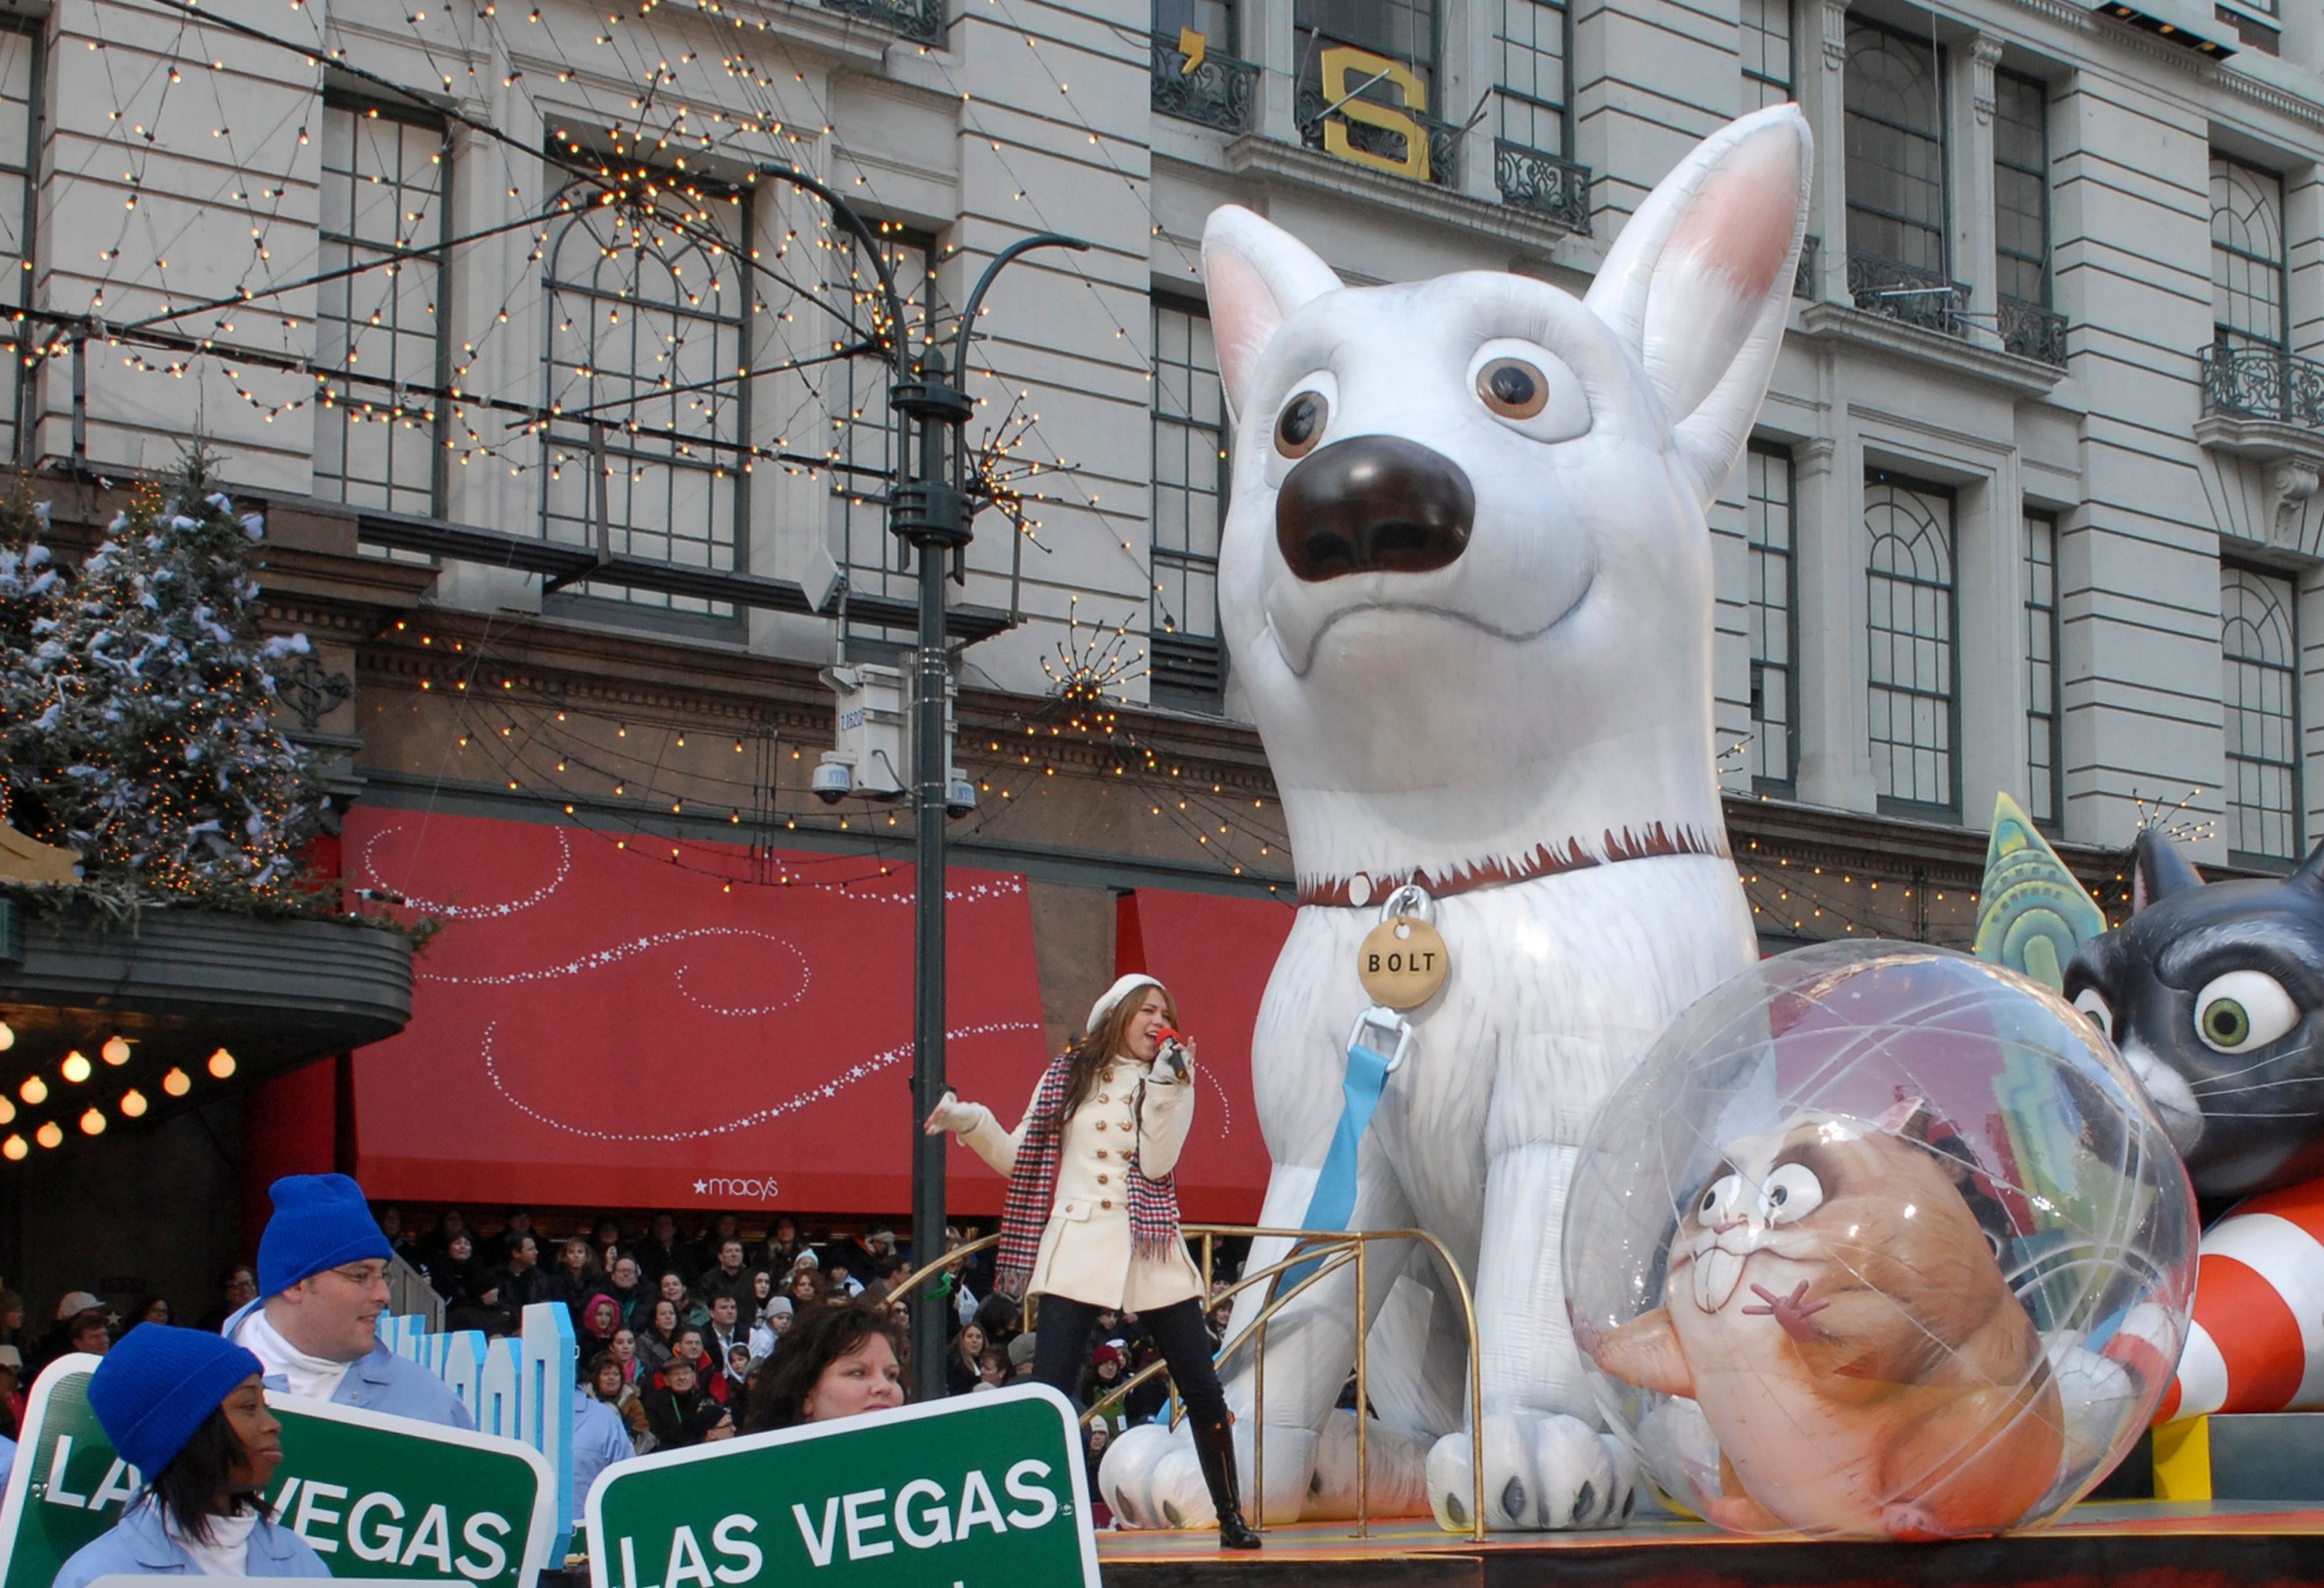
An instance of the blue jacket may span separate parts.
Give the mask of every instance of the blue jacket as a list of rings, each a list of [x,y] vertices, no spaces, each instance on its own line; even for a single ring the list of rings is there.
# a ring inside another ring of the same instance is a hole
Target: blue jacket
[[[404,1417],[462,1429],[474,1429],[474,1417],[440,1377],[419,1364],[393,1353],[384,1344],[376,1343],[370,1353],[351,1365],[331,1399],[332,1403]],[[242,1324],[263,1301],[254,1301],[230,1316],[219,1332],[229,1339],[237,1339]],[[288,1386],[281,1375],[270,1375],[263,1380],[270,1390],[286,1392]]]
[[[190,1556],[164,1532],[160,1508],[150,1501],[134,1503],[115,1527],[73,1555],[57,1576],[52,1588],[82,1588],[97,1578],[112,1575],[198,1575]],[[251,1577],[327,1578],[331,1574],[317,1554],[300,1535],[263,1517],[252,1532],[245,1556],[244,1573]]]
[[[586,1389],[576,1397],[572,1445],[573,1483],[568,1515],[576,1521],[582,1519],[587,1493],[600,1472],[636,1454],[626,1426],[616,1409]]]

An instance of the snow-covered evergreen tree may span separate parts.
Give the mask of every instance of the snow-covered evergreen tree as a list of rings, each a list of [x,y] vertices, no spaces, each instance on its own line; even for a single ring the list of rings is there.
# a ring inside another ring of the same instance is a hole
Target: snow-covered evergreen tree
[[[17,595],[0,584],[0,772],[19,826],[36,838],[82,851],[88,878],[126,883],[138,894],[231,908],[300,906],[300,852],[318,828],[327,800],[308,752],[276,729],[274,666],[308,650],[304,636],[262,637],[248,554],[263,530],[256,515],[241,517],[209,479],[209,460],[194,452],[175,481],[142,487],[69,586],[32,588],[53,566],[32,547],[0,549],[0,579],[13,568]]]

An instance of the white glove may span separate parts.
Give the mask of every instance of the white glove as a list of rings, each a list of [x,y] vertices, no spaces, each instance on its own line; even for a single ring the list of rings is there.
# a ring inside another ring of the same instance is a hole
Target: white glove
[[[980,1106],[962,1102],[948,1090],[927,1119],[926,1129],[931,1134],[943,1130],[960,1135],[975,1127],[980,1122],[982,1112]]]

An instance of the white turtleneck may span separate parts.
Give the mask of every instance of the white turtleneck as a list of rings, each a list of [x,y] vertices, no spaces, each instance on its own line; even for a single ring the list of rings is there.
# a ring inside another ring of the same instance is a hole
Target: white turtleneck
[[[190,1557],[197,1574],[225,1577],[245,1577],[250,1575],[247,1556],[249,1542],[259,1519],[255,1509],[245,1509],[230,1517],[213,1516],[208,1519],[209,1539],[206,1543],[182,1531],[176,1519],[165,1516],[164,1529],[171,1539]]]
[[[250,1313],[238,1330],[237,1341],[260,1359],[267,1377],[281,1376],[290,1393],[295,1396],[328,1400],[333,1397],[352,1364],[311,1355],[294,1347],[269,1321],[262,1306]]]

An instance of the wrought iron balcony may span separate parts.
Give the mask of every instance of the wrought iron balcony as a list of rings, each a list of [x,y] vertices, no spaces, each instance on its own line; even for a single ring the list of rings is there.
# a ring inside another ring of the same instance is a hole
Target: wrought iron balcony
[[[1422,126],[1428,140],[1429,180],[1434,185],[1458,188],[1461,128],[1406,109],[1398,113]],[[1406,158],[1406,139],[1397,132],[1342,117],[1350,148],[1394,162]],[[1296,118],[1302,142],[1311,149],[1323,149],[1328,102],[1316,86],[1302,83],[1296,94]]]
[[[1588,235],[1591,228],[1589,198],[1591,174],[1588,167],[1498,138],[1494,143],[1494,175],[1498,189],[1505,204],[1556,220],[1578,234]]]
[[[1957,337],[1963,334],[1969,289],[1932,271],[1850,250],[1847,266],[1847,286],[1855,308]]]
[[[1821,238],[1814,235],[1808,235],[1803,237],[1792,290],[1794,297],[1812,301],[1821,296],[1820,270]]]
[[[946,42],[947,21],[945,0],[819,0],[824,8],[868,20],[892,29],[904,38],[939,47]]]
[[[2034,302],[2005,295],[1998,298],[1997,328],[2005,349],[2014,355],[2063,369],[2067,363],[2067,320],[2063,315]]]
[[[1256,65],[1210,51],[1190,72],[1187,69],[1187,58],[1174,37],[1157,33],[1152,39],[1151,105],[1156,112],[1238,134],[1250,131],[1254,122],[1255,95],[1259,69]]]
[[[2203,349],[2202,372],[2205,413],[2271,421],[2324,430],[2324,365],[2269,347],[2214,346]]]

